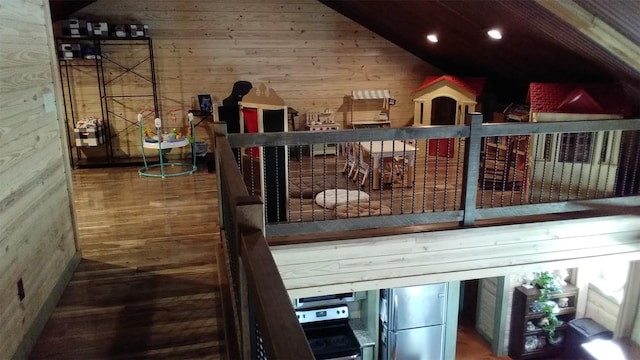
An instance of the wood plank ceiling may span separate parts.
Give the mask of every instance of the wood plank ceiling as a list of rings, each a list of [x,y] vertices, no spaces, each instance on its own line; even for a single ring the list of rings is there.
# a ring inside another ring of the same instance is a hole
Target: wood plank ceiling
[[[640,93],[640,73],[632,66],[575,27],[576,19],[561,19],[549,8],[555,0],[464,1],[444,0],[412,1],[320,0],[325,4],[410,52],[450,74],[488,77],[497,95],[520,97],[523,102],[529,82],[584,82],[623,81],[636,95]],[[584,14],[593,16],[584,20],[588,25],[600,20],[613,29],[613,34],[607,34],[607,41],[628,40],[636,48],[640,42],[640,31],[636,25],[640,19],[640,2],[620,1],[576,0],[578,2],[562,1],[571,11],[584,10]],[[487,30],[495,27],[502,31],[503,39],[499,41],[492,40],[486,35]],[[439,43],[431,43],[425,39],[431,33],[437,34]]]
[[[640,59],[640,55],[640,32],[640,2],[628,0],[615,1],[585,0],[564,1],[548,0],[485,0],[481,1],[461,0],[404,0],[382,1],[358,0],[319,0],[324,4],[447,73],[463,76],[483,76],[489,78],[490,90],[502,101],[524,102],[529,82],[586,82],[619,81],[625,84],[632,97],[640,97]],[[63,18],[94,1],[50,0],[53,21]],[[485,31],[495,27],[503,31],[503,40],[497,41],[488,38]],[[432,33],[437,34],[439,43],[430,43],[425,37]],[[623,49],[619,48],[620,42],[628,45]]]

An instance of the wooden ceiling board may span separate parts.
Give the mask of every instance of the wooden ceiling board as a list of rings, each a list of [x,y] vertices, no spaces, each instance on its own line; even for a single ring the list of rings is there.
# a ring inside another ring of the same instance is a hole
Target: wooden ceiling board
[[[64,19],[68,18],[70,15],[96,1],[97,0],[49,0],[50,6],[51,17],[53,22]]]
[[[628,38],[637,44],[640,44],[640,26],[637,24],[640,16],[640,1],[632,0],[575,0],[576,3],[595,16],[599,18]]]
[[[582,82],[623,81],[634,83],[640,76],[633,68],[614,56],[601,46],[533,0],[487,1],[446,0],[410,1],[322,0],[321,2],[440,69],[444,72],[462,76],[488,76],[493,84],[505,88],[505,92],[509,93],[509,87],[520,88],[531,82],[565,82],[578,81]],[[635,26],[640,18],[640,2],[618,1],[577,0],[604,20],[608,21],[631,39],[640,39],[640,27]],[[486,35],[486,30],[493,26],[503,29],[504,37],[500,42],[490,41]],[[431,32],[436,32],[440,40],[437,44],[428,43],[424,37]]]
[[[640,71],[629,55],[625,58],[610,53],[615,46],[604,46],[556,15],[544,5],[545,0],[430,0],[426,1],[410,0],[376,1],[366,0],[320,0],[320,2],[446,73],[461,76],[483,76],[488,78],[490,86],[498,93],[509,94],[525,92],[529,82],[574,81],[586,82],[621,81],[631,92],[640,94]],[[640,42],[640,1],[630,0],[576,0],[566,2],[571,6],[578,6],[595,16],[637,46]],[[50,0],[53,21],[64,18],[94,1],[68,0]],[[491,41],[486,35],[486,30],[493,26],[501,28],[504,34],[502,41]],[[424,39],[430,32],[436,32],[440,40],[436,45]],[[520,99],[504,99],[509,102]]]

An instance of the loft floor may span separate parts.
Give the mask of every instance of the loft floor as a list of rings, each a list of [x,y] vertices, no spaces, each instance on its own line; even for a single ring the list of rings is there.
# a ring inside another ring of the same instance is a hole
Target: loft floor
[[[220,242],[215,174],[208,174],[205,169],[196,174],[163,180],[138,176],[136,168],[81,169],[73,172],[75,203],[82,260],[31,354],[31,359],[94,359],[103,358],[222,359],[225,352],[219,285],[215,251]]]
[[[83,259],[34,348],[30,359],[147,358],[180,359],[224,359],[225,350],[222,312],[215,252],[220,245],[216,185],[216,176],[203,169],[194,174],[164,180],[140,177],[136,168],[119,168],[74,170],[73,177],[79,239]],[[465,348],[482,348],[486,356],[491,356],[489,348],[471,329],[465,328],[466,340],[458,345],[460,354],[470,353]]]

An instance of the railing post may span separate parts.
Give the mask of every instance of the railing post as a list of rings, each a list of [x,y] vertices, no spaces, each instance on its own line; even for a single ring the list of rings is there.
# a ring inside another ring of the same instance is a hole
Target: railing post
[[[216,148],[219,142],[216,139],[217,136],[226,137],[227,133],[227,124],[223,122],[214,122],[213,126],[214,138],[214,152],[215,170],[216,168],[219,174],[221,172],[220,157],[221,151]],[[220,197],[227,195],[223,194],[222,187],[223,176],[217,176],[217,188],[219,213],[219,217],[218,222],[221,228],[224,229],[224,213],[223,202]]]
[[[241,246],[237,243],[239,268],[238,270],[240,306],[240,312],[239,316],[241,332],[241,348],[243,359],[253,359],[256,352],[254,348],[256,341],[255,314],[250,313],[253,309],[247,285],[247,279],[245,269],[243,262],[243,257],[240,253]],[[236,209],[236,223],[239,229],[237,233],[241,234],[242,229],[252,228],[261,230],[264,237],[264,208],[258,196],[246,197],[246,201],[238,202]],[[242,235],[235,240],[239,241]]]
[[[481,113],[470,113],[470,128],[469,139],[464,152],[464,163],[462,191],[463,207],[463,217],[462,226],[472,226],[476,219],[476,202],[477,198],[481,147],[482,139],[482,122],[483,118]]]

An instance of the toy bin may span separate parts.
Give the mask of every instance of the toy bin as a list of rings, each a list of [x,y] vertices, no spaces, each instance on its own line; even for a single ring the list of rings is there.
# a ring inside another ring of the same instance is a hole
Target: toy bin
[[[569,356],[573,359],[590,359],[581,349],[581,345],[596,339],[603,339],[607,340],[612,339],[613,333],[600,324],[590,318],[580,318],[569,321],[565,349],[565,356]]]
[[[76,146],[98,146],[104,144],[104,135],[103,126],[98,126],[91,128],[75,128],[74,131],[76,143]]]
[[[208,146],[207,142],[201,141],[196,141],[194,147],[196,156],[206,156],[206,155],[208,151]]]

